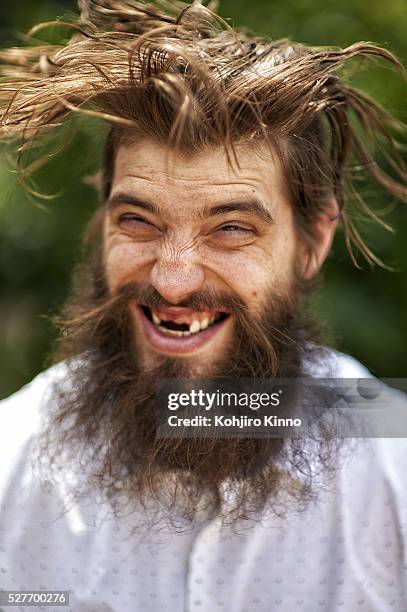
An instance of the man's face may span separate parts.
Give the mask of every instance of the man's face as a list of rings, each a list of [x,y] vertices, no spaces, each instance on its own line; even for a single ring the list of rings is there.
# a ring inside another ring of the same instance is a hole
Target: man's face
[[[45,435],[44,447],[56,467],[68,457],[89,456],[89,477],[85,477],[84,487],[97,485],[117,510],[124,504],[154,499],[161,500],[164,513],[166,508],[176,508],[184,516],[194,516],[202,501],[209,510],[229,514],[222,506],[224,481],[236,483],[234,512],[243,515],[262,509],[267,500],[282,491],[304,500],[309,486],[299,487],[296,478],[305,476],[310,452],[301,440],[198,437],[178,439],[156,437],[156,384],[159,378],[267,378],[275,376],[292,379],[301,375],[303,359],[321,363],[320,338],[306,307],[311,284],[301,281],[298,270],[303,260],[301,243],[297,240],[291,208],[285,197],[279,168],[264,148],[261,155],[245,147],[237,147],[238,169],[229,166],[223,149],[208,150],[188,160],[167,155],[168,150],[148,141],[118,149],[112,188],[105,217],[103,259],[98,248],[80,270],[64,312],[66,322],[59,346],[58,359],[70,365],[68,394],[64,384],[54,387],[56,415]],[[282,480],[282,465],[295,479]],[[325,451],[325,440],[321,440],[321,461]]]
[[[235,320],[233,312],[222,306],[222,296],[238,299],[253,316],[261,317],[273,295],[284,296],[288,294],[294,278],[294,267],[299,248],[291,207],[284,194],[281,170],[266,148],[254,150],[243,145],[236,148],[239,167],[229,165],[223,148],[208,149],[188,159],[176,155],[168,157],[168,149],[149,141],[122,145],[117,153],[111,192],[106,215],[104,234],[104,263],[108,288],[111,293],[129,283],[156,290],[164,300],[159,308],[143,308],[143,304],[131,303],[131,312],[138,354],[145,367],[153,367],[162,356],[182,359],[195,374],[203,373],[219,358],[226,355],[233,341]],[[192,295],[212,295],[219,307],[205,310],[205,299],[199,308],[187,306]]]

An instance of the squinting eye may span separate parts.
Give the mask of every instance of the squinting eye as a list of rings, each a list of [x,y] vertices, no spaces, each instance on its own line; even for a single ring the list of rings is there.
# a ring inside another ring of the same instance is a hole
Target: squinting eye
[[[246,227],[236,223],[229,223],[215,229],[211,235],[214,246],[221,248],[234,248],[243,247],[251,243],[255,239],[256,235],[255,229]]]
[[[144,219],[140,217],[130,214],[124,214],[119,217],[119,225],[128,224],[132,225],[143,224],[151,225]]]
[[[155,226],[145,219],[133,214],[126,213],[119,216],[117,223],[120,228],[121,229],[131,235],[136,239],[143,240],[151,240],[158,236],[159,230]]]
[[[242,232],[248,234],[253,232],[249,229],[238,225],[233,224],[229,224],[224,226],[218,229],[220,230],[217,231],[234,232]]]

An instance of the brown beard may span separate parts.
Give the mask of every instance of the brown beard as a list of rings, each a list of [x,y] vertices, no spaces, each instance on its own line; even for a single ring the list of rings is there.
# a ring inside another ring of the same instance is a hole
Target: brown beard
[[[186,439],[156,438],[155,386],[158,378],[189,377],[188,360],[168,357],[158,358],[156,366],[146,371],[141,364],[134,346],[134,334],[128,305],[133,300],[150,307],[168,304],[152,287],[144,288],[136,284],[126,285],[112,296],[107,290],[99,258],[96,266],[82,265],[76,276],[76,287],[65,309],[57,361],[64,359],[69,375],[54,385],[50,419],[41,440],[41,463],[56,474],[66,469],[68,463],[84,476],[74,495],[99,494],[106,496],[117,515],[140,505],[150,511],[149,523],[165,518],[179,529],[184,520],[196,517],[199,509],[228,521],[257,515],[267,509],[280,513],[293,506],[302,508],[314,493],[311,477],[317,463],[326,470],[330,470],[333,446],[329,440],[314,442],[312,452],[306,440],[296,439],[233,438],[229,439],[190,438]],[[287,295],[270,295],[261,318],[254,317],[238,297],[202,292],[192,296],[181,305],[199,310],[230,310],[235,317],[234,340],[227,357],[217,361],[207,374],[219,378],[251,378],[276,377],[293,378],[301,376],[304,361],[322,360],[322,349],[316,347],[317,327],[306,315],[306,298],[309,290],[295,279]],[[226,490],[231,503],[224,504]]]

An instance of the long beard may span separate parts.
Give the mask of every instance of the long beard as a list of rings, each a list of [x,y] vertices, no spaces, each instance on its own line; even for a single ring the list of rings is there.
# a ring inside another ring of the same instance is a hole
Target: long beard
[[[127,285],[111,296],[107,291],[100,263],[95,267],[83,264],[77,276],[76,288],[65,309],[57,361],[63,359],[69,372],[67,380],[54,386],[50,420],[41,440],[41,461],[56,474],[66,469],[69,462],[74,469],[80,456],[83,479],[76,492],[79,496],[96,491],[106,497],[116,513],[128,512],[135,504],[147,507],[152,518],[151,500],[155,500],[156,516],[176,524],[196,516],[200,508],[227,521],[260,514],[267,507],[282,513],[283,507],[302,506],[313,496],[312,475],[316,461],[327,468],[333,453],[328,441],[313,444],[313,453],[302,439],[250,438],[217,439],[203,438],[174,439],[156,437],[155,387],[158,379],[190,376],[188,360],[158,356],[155,365],[146,370],[135,347],[134,334],[128,304],[134,300],[150,307],[168,305],[152,287],[145,288],[135,284]],[[213,362],[206,375],[218,378],[300,377],[304,360],[321,359],[321,353],[316,347],[315,323],[304,319],[306,289],[294,279],[290,290],[284,295],[269,294],[262,318],[252,316],[246,306],[236,296],[218,295],[203,292],[192,296],[182,305],[200,310],[216,310],[226,306],[234,315],[234,337],[226,356]],[[229,501],[226,508],[224,501],[226,490]]]

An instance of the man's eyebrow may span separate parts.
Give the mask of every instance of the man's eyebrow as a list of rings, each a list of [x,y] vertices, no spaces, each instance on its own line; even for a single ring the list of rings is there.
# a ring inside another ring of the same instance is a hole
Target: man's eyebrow
[[[125,193],[120,193],[107,200],[106,207],[111,210],[120,205],[125,204],[136,206],[152,213],[157,213],[158,211],[157,207],[154,204],[147,200],[129,195]]]
[[[270,212],[265,205],[260,200],[253,199],[245,201],[245,200],[216,205],[209,207],[205,207],[200,214],[205,218],[212,216],[217,216],[231,212],[243,212],[259,217],[268,224],[273,224],[274,220]]]
[[[207,206],[202,209],[198,213],[201,218],[208,218],[212,216],[219,216],[231,212],[243,212],[260,218],[268,224],[273,224],[274,220],[270,212],[265,205],[260,200],[254,199],[249,200],[235,201],[229,203],[219,204],[212,206]],[[113,209],[122,204],[126,204],[136,206],[154,214],[159,212],[157,206],[151,202],[142,198],[135,197],[125,193],[119,193],[108,200],[106,205],[108,209]]]

